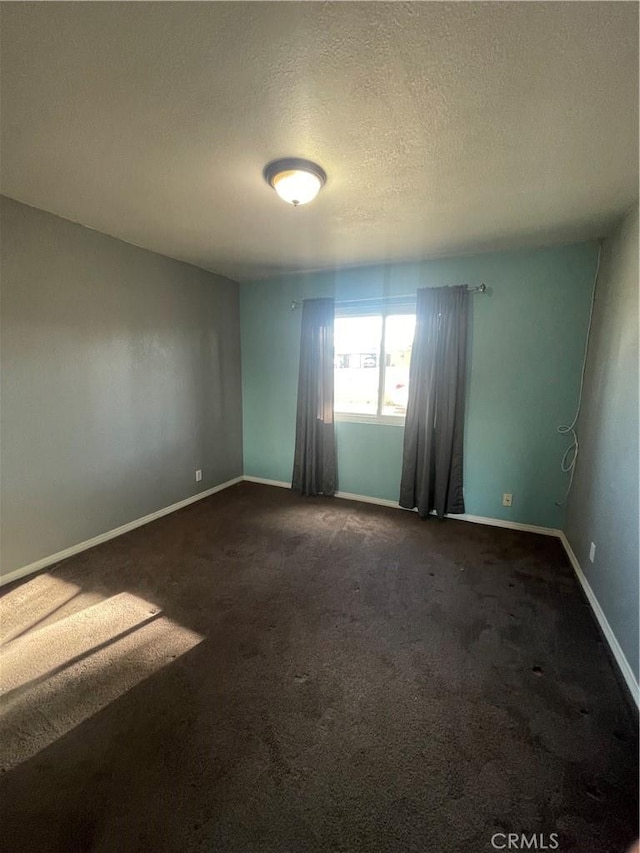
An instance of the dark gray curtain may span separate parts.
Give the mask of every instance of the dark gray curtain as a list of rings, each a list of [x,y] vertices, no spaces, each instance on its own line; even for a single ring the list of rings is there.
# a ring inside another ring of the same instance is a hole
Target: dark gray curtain
[[[410,363],[409,394],[404,436],[400,505],[407,508],[416,508],[423,518],[433,510],[441,517],[448,513],[464,513],[463,482],[463,439],[468,337],[469,293],[465,286],[419,289],[417,293],[416,328]]]
[[[292,488],[306,495],[333,495],[336,489],[336,464],[334,422],[334,300],[329,298],[308,300],[303,301],[295,450]]]

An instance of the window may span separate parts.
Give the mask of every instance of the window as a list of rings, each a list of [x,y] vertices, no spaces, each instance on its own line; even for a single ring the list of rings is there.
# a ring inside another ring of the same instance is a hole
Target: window
[[[334,333],[335,339],[335,411],[346,419],[369,420],[403,423],[408,397],[409,366],[415,327],[415,314],[368,315],[336,317]]]

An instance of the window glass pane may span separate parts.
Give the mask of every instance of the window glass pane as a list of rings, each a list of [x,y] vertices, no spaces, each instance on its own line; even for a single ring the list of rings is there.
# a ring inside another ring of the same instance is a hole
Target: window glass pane
[[[382,330],[382,316],[368,316],[366,317],[336,317],[334,333],[335,347],[335,410],[339,412],[376,415],[378,406],[380,358],[380,345]]]
[[[415,328],[415,315],[390,315],[386,317],[385,338],[385,369],[384,396],[382,410],[382,415],[394,415],[403,417],[406,413],[408,395],[409,367]]]

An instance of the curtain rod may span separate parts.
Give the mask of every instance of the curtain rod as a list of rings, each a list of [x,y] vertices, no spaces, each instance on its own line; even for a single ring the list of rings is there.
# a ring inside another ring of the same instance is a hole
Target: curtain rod
[[[405,294],[383,297],[375,297],[347,300],[336,301],[336,305],[366,302],[383,302],[398,299],[415,299],[416,293]],[[478,286],[462,285],[466,287],[467,291],[474,293],[479,293],[484,294],[487,290],[487,285],[483,283]],[[302,305],[302,301],[295,300],[290,303],[291,310],[294,310]]]

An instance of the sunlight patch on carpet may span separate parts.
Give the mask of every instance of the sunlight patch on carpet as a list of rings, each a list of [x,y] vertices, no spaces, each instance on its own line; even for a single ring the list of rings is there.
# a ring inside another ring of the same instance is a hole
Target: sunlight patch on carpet
[[[6,770],[28,759],[85,721],[143,680],[198,644],[203,637],[167,619],[156,605],[128,593],[121,593],[28,633],[18,636],[0,649],[0,692],[2,699],[0,718],[0,766]]]
[[[14,588],[0,598],[0,643],[5,643],[43,623],[61,608],[68,604],[79,592],[79,587],[48,574],[42,574]]]

